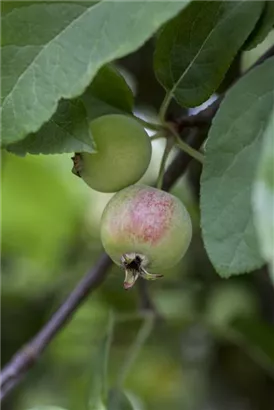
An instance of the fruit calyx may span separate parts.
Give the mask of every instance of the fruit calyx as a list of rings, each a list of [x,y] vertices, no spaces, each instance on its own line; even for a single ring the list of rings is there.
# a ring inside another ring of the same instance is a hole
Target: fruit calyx
[[[155,280],[164,276],[160,274],[149,274],[145,268],[148,263],[147,259],[144,255],[133,252],[130,253],[122,254],[121,261],[121,265],[125,272],[124,289],[128,290],[133,287],[139,276],[147,280]]]
[[[73,167],[71,171],[72,171],[72,173],[81,178],[81,172],[83,168],[83,162],[82,157],[80,153],[75,153],[74,157],[71,158],[73,162]]]

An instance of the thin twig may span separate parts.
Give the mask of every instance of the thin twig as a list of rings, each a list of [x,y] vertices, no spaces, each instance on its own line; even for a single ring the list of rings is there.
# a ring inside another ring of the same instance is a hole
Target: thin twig
[[[141,118],[136,116],[133,116],[138,122],[146,128],[151,130],[160,131],[163,129],[162,125],[157,123],[152,123]]]
[[[181,150],[185,152],[192,157],[202,164],[204,163],[204,155],[200,152],[184,142],[184,141],[179,138],[181,137],[178,137],[177,140],[177,145]]]
[[[162,189],[168,192],[172,186],[182,175],[186,170],[188,166],[192,159],[192,157],[183,151],[179,151],[174,159],[167,169],[164,176],[163,182]],[[207,130],[193,129],[188,137],[187,141],[188,145],[197,150],[199,149],[207,137]]]
[[[164,130],[162,130],[157,132],[152,136],[150,137],[150,141],[152,141],[160,139],[165,137],[165,135],[163,131]]]

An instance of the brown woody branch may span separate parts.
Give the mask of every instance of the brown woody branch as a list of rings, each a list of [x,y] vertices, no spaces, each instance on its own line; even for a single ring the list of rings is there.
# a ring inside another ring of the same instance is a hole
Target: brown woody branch
[[[20,350],[14,356],[1,372],[1,400],[19,383],[26,372],[33,366],[47,346],[55,336],[70,319],[72,315],[89,294],[97,288],[103,282],[106,277],[108,270],[112,263],[109,257],[105,254],[103,254],[95,265],[80,282],[60,307],[36,336],[32,339]]]
[[[1,376],[1,401],[12,390],[19,384],[25,374],[36,362],[42,353],[51,341],[70,319],[74,313],[91,292],[95,290],[106,278],[111,261],[107,255],[103,254],[92,269],[80,282],[60,307],[53,315],[37,335],[26,344],[23,348],[18,351],[2,371]],[[204,110],[195,115],[183,117],[177,124],[183,134],[184,128],[195,127],[188,135],[187,141],[194,149],[199,149],[205,140],[212,120],[223,98],[222,94],[209,106]],[[164,190],[169,190],[176,181],[186,170],[192,158],[184,152],[180,151],[168,168],[164,176],[163,185]],[[143,308],[148,309],[154,309],[153,305],[150,299],[145,285],[142,281],[140,286]],[[260,64],[268,58],[274,55],[274,45],[254,64],[251,68]]]
[[[214,102],[208,106],[208,107],[201,111],[197,114],[193,115],[187,115],[180,118],[177,123],[177,128],[179,133],[183,132],[185,128],[202,127],[208,128],[209,127],[214,116],[218,109],[223,98],[223,95],[219,95]]]
[[[224,97],[224,94],[218,96],[215,101],[211,104],[205,109],[195,115],[187,115],[180,118],[177,122],[177,128],[179,132],[183,132],[184,128],[191,127],[197,127],[210,126],[211,122],[221,103]],[[254,68],[262,63],[269,58],[274,56],[274,46],[272,46],[243,74],[245,75]],[[239,78],[236,78],[233,84],[238,81]]]

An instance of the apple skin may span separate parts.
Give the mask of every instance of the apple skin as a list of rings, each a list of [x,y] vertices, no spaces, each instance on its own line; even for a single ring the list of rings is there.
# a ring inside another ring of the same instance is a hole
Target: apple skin
[[[96,152],[92,153],[83,153],[75,154],[73,172],[80,176],[92,189],[102,192],[109,193],[116,192],[124,188],[137,182],[145,173],[149,165],[151,158],[152,148],[150,139],[143,127],[135,119],[119,114],[112,114],[100,117],[94,120],[90,124],[90,129],[96,145]]]
[[[116,264],[121,266],[121,259],[125,254],[129,255],[135,253],[144,257],[143,266],[150,272],[158,273],[177,264],[184,255],[189,246],[192,235],[192,226],[190,217],[188,212],[180,200],[174,196],[158,189],[143,185],[134,185],[126,188],[115,194],[107,205],[103,213],[101,223],[101,237],[102,243],[107,253]]]

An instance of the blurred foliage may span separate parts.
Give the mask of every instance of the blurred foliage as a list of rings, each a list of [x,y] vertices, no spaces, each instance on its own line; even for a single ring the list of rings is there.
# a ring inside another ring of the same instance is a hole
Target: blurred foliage
[[[193,240],[186,256],[177,267],[167,272],[162,280],[148,285],[151,296],[163,319],[157,321],[145,345],[130,370],[125,385],[127,400],[139,410],[208,410],[268,410],[274,407],[274,336],[273,332],[274,312],[274,293],[264,269],[249,276],[222,280],[215,273],[205,253],[201,239],[199,212],[197,202],[199,170],[194,165],[172,191],[184,201],[191,214],[194,227]],[[2,364],[7,363],[14,353],[39,330],[83,275],[94,263],[102,250],[99,238],[99,221],[103,208],[111,196],[94,192],[70,172],[72,163],[68,155],[43,156],[19,158],[5,152],[2,157]],[[127,293],[122,288],[123,274],[118,268],[113,267],[105,283],[85,301],[66,326],[51,343],[35,367],[31,369],[22,383],[3,404],[3,410],[26,410],[34,406],[51,405],[80,410],[86,408],[93,359],[104,336],[110,309],[115,313],[114,332],[109,361],[109,383],[114,389],[128,351],[143,321],[138,312],[138,287]],[[147,43],[141,50],[119,61],[120,66],[129,71],[134,82],[138,111],[154,113],[159,106],[164,92],[152,77],[151,43]],[[153,183],[158,171],[162,145],[155,141],[153,162],[144,179],[145,183]],[[174,112],[181,112],[174,102]]]

